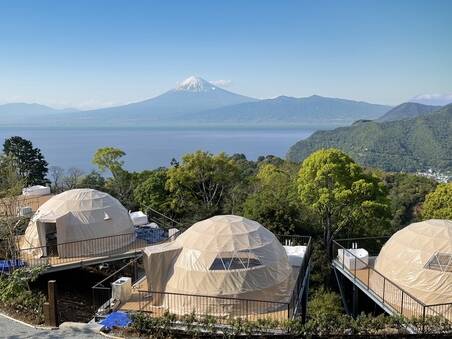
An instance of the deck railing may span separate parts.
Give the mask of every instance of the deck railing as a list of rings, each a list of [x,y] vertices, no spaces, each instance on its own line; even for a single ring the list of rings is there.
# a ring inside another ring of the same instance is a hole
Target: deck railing
[[[207,316],[215,317],[218,323],[222,323],[232,318],[239,318],[249,320],[265,319],[266,320],[279,320],[288,319],[290,314],[289,303],[263,300],[259,300],[229,297],[212,296],[206,295],[151,291],[139,290],[139,308],[141,312],[153,313],[157,315],[163,315],[164,311],[167,310],[174,314],[182,316],[192,314],[198,317]],[[156,301],[157,307],[153,306]]]
[[[360,283],[364,289],[371,291],[373,296],[379,300],[383,305],[394,313],[404,316],[408,319],[413,318],[421,319],[423,323],[430,317],[439,317],[443,318],[447,321],[452,321],[452,303],[430,305],[426,304],[405,290],[376,270],[370,265],[358,257],[350,250],[353,243],[356,248],[363,248],[369,251],[369,259],[373,259],[379,252],[383,245],[389,237],[378,237],[374,238],[362,238],[344,239],[333,241],[333,252],[335,256],[334,263],[350,274],[355,284]],[[345,254],[353,258],[350,266],[345,264]],[[343,255],[339,258],[339,250],[342,250]]]
[[[156,229],[164,232],[163,236],[160,234],[154,238],[152,236],[143,238],[138,237],[136,231],[128,233],[116,235],[76,241],[67,242],[59,244],[48,244],[44,246],[25,248],[21,248],[17,247],[15,259],[21,260],[25,266],[33,267],[42,265],[47,266],[54,266],[72,263],[88,262],[94,258],[111,257],[115,257],[127,254],[140,253],[143,248],[150,245],[155,244],[174,239],[180,234],[178,232],[168,237],[168,230],[164,229]]]
[[[122,277],[131,277],[132,286],[134,284],[144,276],[144,270],[142,266],[142,254],[137,257],[126,264],[96,284],[92,288],[92,307],[95,315],[102,306],[107,309],[111,306],[112,288],[112,283],[118,279]]]

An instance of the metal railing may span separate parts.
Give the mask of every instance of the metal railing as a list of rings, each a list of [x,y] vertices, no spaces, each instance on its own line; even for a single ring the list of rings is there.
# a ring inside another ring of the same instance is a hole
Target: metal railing
[[[107,258],[117,257],[127,254],[131,255],[141,253],[142,248],[175,239],[180,233],[179,231],[168,238],[168,230],[163,229],[164,236],[155,237],[140,238],[136,231],[129,233],[77,241],[67,242],[59,244],[48,244],[44,246],[25,248],[18,248],[16,252],[16,259],[20,260],[27,266],[32,267],[44,265],[45,266],[55,266],[67,264],[72,264],[88,262],[96,258],[109,257]]]
[[[112,283],[118,279],[122,277],[131,277],[132,286],[144,276],[144,270],[142,266],[142,255],[140,255],[129,262],[102,280],[92,287],[92,309],[96,315],[100,308],[109,309],[111,305],[112,291]]]
[[[284,302],[236,298],[204,295],[139,290],[139,305],[140,311],[154,314],[158,316],[163,315],[165,310],[170,310],[171,313],[183,316],[192,314],[198,317],[206,316],[206,315],[215,317],[218,323],[222,323],[232,318],[239,318],[249,320],[265,319],[268,320],[280,320],[289,318],[289,304]]]
[[[284,246],[286,243],[292,246],[297,246],[299,245],[306,246],[305,254],[303,258],[291,296],[289,303],[288,309],[289,311],[288,318],[293,318],[297,316],[301,313],[307,310],[299,307],[302,300],[304,292],[308,285],[309,273],[311,257],[312,247],[312,241],[311,237],[307,236],[295,236],[277,235],[277,237]]]
[[[283,320],[293,318],[299,315],[303,311],[301,306],[304,290],[307,286],[307,282],[310,262],[310,257],[312,248],[311,237],[303,236],[296,236],[282,235],[277,237],[281,243],[293,246],[301,245],[307,248],[300,267],[298,271],[297,278],[290,296],[289,302],[282,302],[266,300],[257,300],[242,298],[225,297],[196,294],[189,294],[158,291],[151,291],[139,290],[139,307],[140,311],[147,312],[157,315],[161,315],[166,310],[180,315],[193,314],[199,316],[208,315],[216,317],[220,323],[226,318],[241,318],[249,320],[265,319],[272,320]]]
[[[363,248],[369,251],[369,258],[374,257],[378,254],[383,245],[389,237],[378,237],[376,238],[364,238],[342,239],[333,241],[333,252],[336,256],[334,260],[342,269],[347,271],[352,277],[355,283],[360,282],[366,290],[371,291],[373,296],[379,300],[383,305],[394,313],[401,315],[408,319],[413,318],[421,319],[423,323],[430,317],[440,317],[452,322],[452,303],[429,305],[424,303],[373,268],[369,263],[364,261],[355,255],[351,249],[353,243],[355,248]],[[353,259],[346,261],[346,256]],[[341,250],[342,255],[339,254]]]
[[[156,223],[157,224],[161,227],[166,228],[176,228],[185,229],[186,227],[185,225],[178,221],[150,207],[146,207],[145,209],[149,220]]]

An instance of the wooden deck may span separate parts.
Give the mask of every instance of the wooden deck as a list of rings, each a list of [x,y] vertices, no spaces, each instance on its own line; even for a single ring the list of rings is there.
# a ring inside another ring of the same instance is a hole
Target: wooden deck
[[[151,305],[151,298],[149,298],[140,301],[140,291],[148,291],[148,286],[146,278],[145,276],[132,287],[132,294],[129,300],[118,308],[122,311],[134,312],[143,311],[154,317],[161,317],[167,310],[172,311],[170,306],[157,306]],[[281,304],[277,310],[265,312],[246,312],[247,307],[243,306],[239,306],[239,312],[234,312],[238,317],[254,321],[260,319],[283,320],[287,320],[289,316],[287,304]],[[193,310],[193,305],[199,305],[205,308],[207,303],[205,296],[196,296],[172,295],[168,302],[173,305],[178,305],[182,304],[189,305],[187,308],[188,312],[179,311],[178,313],[190,314]],[[213,312],[199,312],[200,317],[206,313],[217,317],[219,323],[226,323],[229,316],[223,309],[221,305],[213,309],[221,309],[222,314]],[[296,279],[293,278],[291,282],[292,287],[288,290],[293,290]],[[263,301],[262,306],[268,306]],[[298,273],[299,272],[294,272],[294,276]]]
[[[117,260],[123,258],[128,258],[133,257],[135,253],[150,245],[144,240],[140,239],[136,239],[133,242],[121,248],[105,253],[94,255],[85,255],[66,257],[52,256],[48,256],[37,258],[26,250],[20,252],[20,257],[18,258],[25,262],[27,266],[32,267],[43,265],[46,266],[50,266],[45,271],[54,271],[74,268],[75,267]],[[83,252],[81,249],[79,252]]]
[[[421,317],[423,316],[424,308],[422,303],[415,299],[405,292],[403,294],[401,288],[388,280],[384,276],[373,270],[368,268],[357,270],[350,270],[345,267],[343,269],[349,272],[351,279],[360,283],[355,285],[361,286],[361,289],[370,293],[380,302],[386,306],[390,310],[392,314],[397,314],[405,316],[406,318]],[[432,309],[426,308],[425,311],[425,316],[436,316],[440,315]],[[449,311],[441,315],[452,321],[451,316],[452,312]]]

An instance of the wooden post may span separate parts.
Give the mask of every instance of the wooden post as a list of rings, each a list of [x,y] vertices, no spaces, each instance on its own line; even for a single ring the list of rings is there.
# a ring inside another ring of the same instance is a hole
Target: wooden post
[[[48,325],[55,327],[58,327],[59,323],[57,305],[57,289],[56,280],[49,280],[48,283],[48,314],[49,318],[48,321]]]
[[[359,291],[358,287],[354,284],[353,285],[353,303],[352,308],[353,318],[356,318],[358,315],[358,295]]]

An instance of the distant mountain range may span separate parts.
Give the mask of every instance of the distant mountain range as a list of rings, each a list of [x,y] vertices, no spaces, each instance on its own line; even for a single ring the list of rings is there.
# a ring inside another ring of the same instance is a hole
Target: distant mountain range
[[[411,172],[430,168],[443,171],[452,171],[452,103],[432,112],[420,113],[416,110],[418,116],[412,119],[382,122],[366,121],[358,122],[349,127],[338,128],[330,131],[320,131],[316,132],[306,139],[298,142],[290,148],[287,157],[290,161],[301,162],[310,154],[318,149],[333,147],[341,149],[362,165],[379,168],[389,171],[406,171]],[[413,113],[412,104],[403,106],[408,110],[404,112],[401,106],[396,110],[398,117],[406,117]],[[385,119],[391,118],[390,114]]]
[[[20,122],[25,122],[29,119],[31,119],[49,115],[65,113],[74,112],[78,110],[72,109],[57,109],[53,108],[43,105],[32,103],[34,104],[24,103],[10,103],[6,104],[0,105],[0,123],[6,124]]]
[[[321,126],[328,128],[347,125],[358,119],[376,119],[389,111],[393,107],[350,100],[314,96],[303,98],[298,98],[282,96],[272,99],[261,100],[233,93],[218,87],[199,77],[190,77],[181,83],[175,88],[166,92],[159,96],[143,101],[121,106],[85,111],[69,111],[55,110],[48,107],[37,105],[33,111],[31,104],[28,110],[22,110],[20,115],[14,106],[23,104],[0,105],[0,124],[7,125],[34,126],[77,126],[81,127],[140,126],[177,125],[181,126],[218,125],[300,125]]]
[[[428,114],[438,109],[442,106],[434,106],[421,104],[419,103],[408,102],[397,106],[392,109],[378,119],[379,122],[400,120],[409,119]]]
[[[391,106],[380,105],[342,99],[323,97],[315,95],[309,97],[299,98],[280,96],[276,98],[238,104],[205,111],[186,116],[187,121],[194,121],[206,123],[214,123],[218,122],[225,123],[293,123],[342,125],[349,124],[358,119],[373,119],[377,118],[389,110]]]

